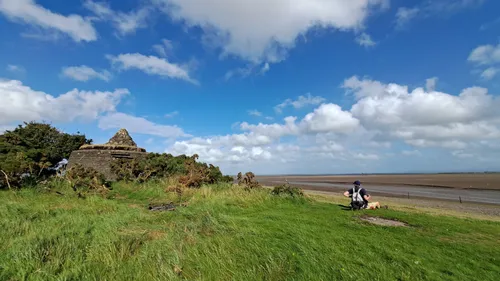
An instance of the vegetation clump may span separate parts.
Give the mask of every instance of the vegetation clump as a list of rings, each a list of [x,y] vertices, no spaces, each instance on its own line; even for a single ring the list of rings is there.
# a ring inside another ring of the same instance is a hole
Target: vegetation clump
[[[111,171],[117,176],[117,180],[140,182],[156,179],[164,179],[178,176],[180,184],[186,187],[198,188],[204,184],[212,184],[222,182],[229,182],[233,180],[232,177],[223,175],[219,168],[211,164],[197,162],[198,157],[197,153],[190,157],[185,155],[175,156],[165,153],[161,154],[155,153],[149,153],[146,157],[132,160],[116,159],[111,164]]]
[[[95,192],[102,193],[107,191],[110,186],[109,182],[107,182],[104,175],[93,168],[89,167],[85,167],[80,164],[76,164],[68,170],[65,175],[65,178],[72,188],[77,193],[79,197],[82,197],[90,191]]]
[[[303,197],[304,195],[303,190],[300,188],[291,186],[289,183],[285,183],[285,184],[277,186],[274,187],[271,193],[271,194],[276,195],[285,195],[293,197]]]
[[[72,135],[60,131],[48,124],[32,122],[28,123],[24,122],[24,126],[20,125],[12,131],[8,130],[0,135],[0,189],[15,188],[19,188],[23,186],[33,186],[56,173],[55,166],[62,160],[68,158],[72,151],[77,149],[84,144],[91,144],[92,140],[79,133]]]
[[[262,187],[260,183],[255,179],[255,174],[251,172],[248,172],[243,176],[241,172],[240,171],[237,175],[237,181],[239,186],[243,186],[245,190],[250,190]]]
[[[0,189],[8,189],[31,185],[35,186],[50,179],[50,177],[56,174],[58,163],[70,156],[71,152],[80,148],[92,145],[92,140],[79,133],[72,135],[61,132],[48,124],[31,122],[0,135]],[[226,182],[232,182],[233,178],[229,176],[224,176],[218,167],[204,163],[197,162],[198,155],[188,156],[184,155],[176,156],[169,154],[150,153],[143,157],[131,160],[127,159],[115,159],[111,164],[111,169],[118,181],[135,182],[140,183],[152,180],[174,178],[178,179],[181,187],[198,188],[205,184],[212,184]],[[94,169],[85,167],[77,164],[65,173],[64,179],[80,194],[86,193],[90,190],[101,190],[102,186],[107,184],[103,175]],[[125,130],[120,130],[117,134],[119,139],[112,139],[110,145],[136,145]]]

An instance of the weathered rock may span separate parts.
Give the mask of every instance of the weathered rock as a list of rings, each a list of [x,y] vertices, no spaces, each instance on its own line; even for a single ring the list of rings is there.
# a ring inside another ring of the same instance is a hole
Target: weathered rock
[[[148,208],[149,210],[154,211],[171,211],[175,210],[176,206],[172,203],[174,202],[171,202],[167,204],[154,205],[150,205]]]
[[[109,145],[126,146],[137,147],[137,145],[133,140],[126,129],[122,128],[105,144]]]

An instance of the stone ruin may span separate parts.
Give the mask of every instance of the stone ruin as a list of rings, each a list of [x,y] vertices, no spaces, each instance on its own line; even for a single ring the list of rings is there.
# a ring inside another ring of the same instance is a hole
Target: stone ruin
[[[69,169],[76,164],[81,164],[82,166],[94,168],[105,176],[107,180],[115,180],[116,176],[111,171],[110,163],[115,159],[125,159],[132,160],[147,156],[146,149],[137,147],[137,145],[130,136],[126,129],[120,129],[107,143],[94,145],[82,145],[79,149],[72,152],[68,161],[67,169]]]

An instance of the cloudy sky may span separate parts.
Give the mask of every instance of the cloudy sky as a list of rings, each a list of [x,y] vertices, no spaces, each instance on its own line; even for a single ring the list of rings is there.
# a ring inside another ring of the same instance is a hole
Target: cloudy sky
[[[150,151],[177,154],[199,154],[201,160],[219,165],[228,174],[250,170],[259,174],[463,171],[500,170],[500,1],[482,0],[205,0],[0,0],[0,131],[7,130],[27,120],[47,121],[68,133],[83,132],[96,143],[104,143],[120,128],[126,128],[140,146]]]

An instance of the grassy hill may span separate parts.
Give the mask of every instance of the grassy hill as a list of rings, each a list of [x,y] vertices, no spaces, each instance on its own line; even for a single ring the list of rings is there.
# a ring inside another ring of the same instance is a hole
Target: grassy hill
[[[186,190],[180,199],[175,193],[165,192],[167,183],[150,183],[141,185],[121,184],[113,185],[113,190],[106,194],[77,198],[72,191],[61,186],[58,191],[64,195],[33,189],[0,192],[0,280],[297,280],[497,280],[500,269],[499,239],[500,223],[495,222],[383,210],[354,212],[342,210],[338,205],[310,199],[273,196],[265,189],[248,191],[225,184]],[[364,214],[393,218],[409,223],[409,227],[392,227],[373,225],[357,218]],[[170,202],[185,202],[188,206],[179,206],[173,211],[149,211],[148,203]]]

